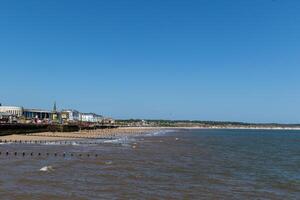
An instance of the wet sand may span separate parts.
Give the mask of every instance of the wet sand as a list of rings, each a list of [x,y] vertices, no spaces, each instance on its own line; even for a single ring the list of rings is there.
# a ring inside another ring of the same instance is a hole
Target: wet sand
[[[136,135],[140,135],[150,133],[156,131],[162,130],[164,128],[148,127],[150,128],[140,127],[130,127],[126,128],[106,129],[89,130],[85,130],[77,132],[47,132],[27,134],[10,135],[4,136],[0,136],[0,140],[15,141],[57,141],[78,140],[87,139],[114,138],[124,136]]]

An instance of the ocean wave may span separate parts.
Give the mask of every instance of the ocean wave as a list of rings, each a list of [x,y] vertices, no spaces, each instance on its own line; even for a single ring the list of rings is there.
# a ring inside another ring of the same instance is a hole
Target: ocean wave
[[[59,146],[64,145],[68,146],[69,145],[76,146],[80,145],[78,143],[74,141],[72,143],[71,141],[66,143],[64,142],[62,142],[50,141],[51,142],[41,143],[41,145],[50,145]]]
[[[1,142],[0,145],[4,145],[15,144],[13,142]]]
[[[116,139],[108,140],[104,140],[103,143],[114,143],[112,144],[118,143],[122,143],[126,141],[126,139],[122,138],[118,138]]]
[[[103,143],[106,144],[117,145],[121,145],[123,147],[131,147],[131,144],[137,141],[133,136],[125,136],[111,140],[104,140]]]
[[[54,168],[51,166],[46,166],[42,167],[39,171],[44,172],[50,172],[54,171]]]
[[[149,136],[147,137],[152,136],[161,136],[171,132],[174,132],[174,130],[160,130],[158,131],[157,131],[145,134],[145,136]]]
[[[132,137],[124,136],[125,137],[120,137],[115,139],[105,140],[104,139],[103,143],[118,144],[125,144],[130,143],[135,141],[136,140]]]

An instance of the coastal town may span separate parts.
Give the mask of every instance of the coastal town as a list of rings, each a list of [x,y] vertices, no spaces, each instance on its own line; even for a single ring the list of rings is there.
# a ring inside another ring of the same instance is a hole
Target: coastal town
[[[19,106],[8,106],[0,104],[0,142],[14,142],[18,141],[18,143],[28,141],[35,142],[48,141],[46,142],[60,141],[64,141],[104,139],[113,139],[120,136],[136,134],[140,134],[153,131],[160,128],[142,127],[129,127],[131,124],[117,124],[113,118],[107,117],[94,113],[88,113],[80,112],[74,109],[66,109],[58,110],[55,102],[52,110],[36,109],[30,109]]]
[[[12,123],[21,124],[80,124],[90,124],[88,125],[95,124],[93,125],[100,124],[114,124],[115,121],[111,118],[102,116],[98,114],[92,113],[86,113],[80,112],[74,109],[67,109],[57,110],[56,102],[55,102],[52,110],[38,109],[31,109],[25,108],[21,106],[5,106],[0,103],[0,123],[7,123],[14,124]]]
[[[54,132],[66,132],[93,129],[118,128],[118,127],[145,128],[149,128],[153,127],[158,128],[187,128],[222,129],[287,129],[296,130],[300,129],[300,124],[287,124],[265,123],[247,123],[241,122],[219,121],[180,120],[163,120],[155,119],[157,120],[145,119],[115,119],[91,112],[87,113],[79,111],[75,109],[64,109],[58,110],[57,107],[56,102],[54,102],[52,110],[26,108],[22,106],[10,106],[0,104],[0,134],[2,128],[6,133],[10,132],[5,130],[4,125],[10,125],[12,133],[16,132],[18,128],[26,132],[37,132],[41,131],[40,127],[48,127],[42,131],[48,130]],[[26,130],[29,127],[34,130]]]

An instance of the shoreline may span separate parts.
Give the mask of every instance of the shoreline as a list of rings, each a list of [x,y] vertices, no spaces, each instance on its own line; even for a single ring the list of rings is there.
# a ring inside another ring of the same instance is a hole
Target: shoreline
[[[135,128],[131,127],[129,128],[106,129],[89,130],[85,130],[76,132],[43,132],[39,133],[21,134],[16,134],[10,135],[0,136],[0,140],[5,141],[19,141],[23,142],[34,141],[72,141],[85,140],[108,139],[114,139],[120,137],[125,136],[144,135],[153,132],[163,130],[162,128],[157,127],[153,127]]]
[[[76,132],[48,132],[34,133],[14,134],[10,135],[0,136],[0,141],[19,141],[23,142],[36,141],[73,141],[86,140],[107,139],[114,139],[125,136],[145,135],[156,131],[169,130],[173,131],[180,130],[218,130],[274,130],[299,131],[300,127],[291,128],[275,127],[121,127],[114,129],[104,129],[88,130],[84,130]]]
[[[128,129],[141,129],[139,130],[148,129],[153,129],[170,130],[186,129],[189,130],[189,129],[192,130],[199,129],[203,130],[208,129],[218,129],[223,130],[221,129],[228,130],[294,130],[296,131],[300,130],[300,127],[263,127],[200,127],[202,126],[196,127],[196,126],[194,127],[125,127]]]
[[[289,128],[281,127],[170,127],[170,129],[192,129],[190,130],[199,129],[208,129],[231,130],[293,130],[297,131],[300,130],[300,127],[294,127],[296,128],[288,127]]]

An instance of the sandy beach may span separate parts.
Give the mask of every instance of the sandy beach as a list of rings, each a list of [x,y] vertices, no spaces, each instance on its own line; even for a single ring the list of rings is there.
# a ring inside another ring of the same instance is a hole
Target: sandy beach
[[[4,136],[0,136],[0,140],[5,141],[58,141],[81,140],[87,139],[114,138],[122,136],[134,135],[145,134],[157,131],[164,129],[165,128],[147,127],[129,127],[127,128],[105,129],[89,130],[85,130],[77,132],[47,132],[27,134],[17,134]]]

